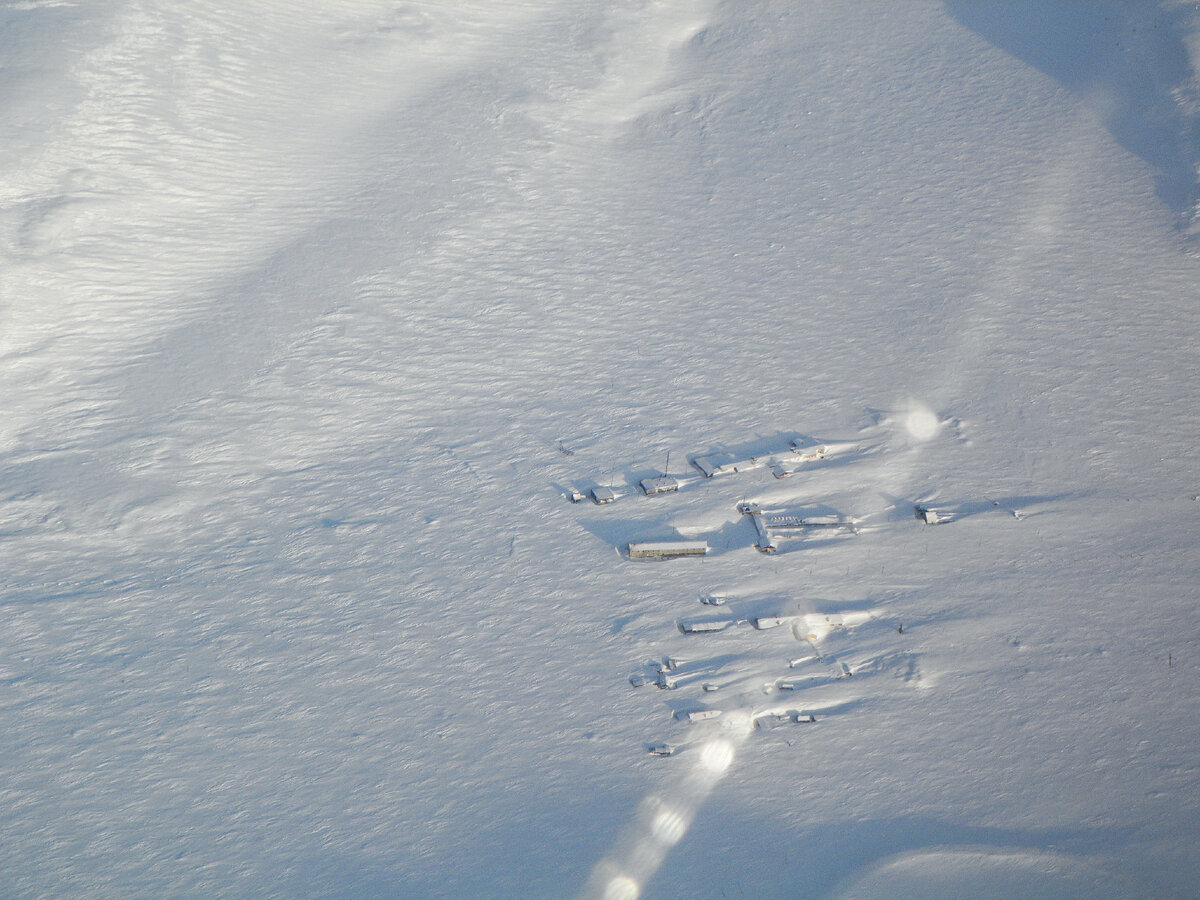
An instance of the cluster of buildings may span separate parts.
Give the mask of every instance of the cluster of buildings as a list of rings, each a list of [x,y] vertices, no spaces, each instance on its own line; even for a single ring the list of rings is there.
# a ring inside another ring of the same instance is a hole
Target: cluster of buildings
[[[835,682],[853,675],[850,666],[822,658],[816,644],[832,630],[860,625],[874,618],[867,612],[838,614],[778,614],[743,617],[733,614],[681,619],[676,623],[681,634],[705,637],[744,627],[760,632],[787,627],[795,638],[811,646],[812,654],[789,659],[787,675],[758,683],[765,700],[746,710],[746,690],[738,691],[737,713],[761,729],[816,722],[813,712],[791,708],[786,699],[811,686]],[[714,452],[689,459],[697,474],[673,475],[664,472],[637,482],[637,492],[646,497],[670,494],[712,478],[764,469],[777,478],[787,477],[802,467],[858,450],[854,443],[823,443],[795,440],[784,451],[740,459]],[[771,555],[788,539],[828,538],[858,534],[857,520],[825,509],[766,508],[758,503],[742,501],[736,508],[753,523],[756,549]],[[665,691],[699,686],[705,698],[738,682],[746,682],[748,676],[719,680],[720,665],[702,661],[695,663],[669,656],[629,678],[634,687],[651,684]],[[707,540],[677,538],[668,540],[630,541],[624,548],[626,558],[634,560],[704,557],[711,551]],[[676,704],[675,719],[688,725],[716,721],[727,715],[719,703]],[[596,505],[607,506],[623,496],[612,486],[595,485],[586,490],[572,489],[567,496],[575,504],[589,499]],[[943,524],[950,517],[927,506],[916,506],[915,516],[926,524]],[[670,757],[680,748],[668,742],[648,744],[651,754]],[[700,602],[711,607],[725,607],[729,598],[715,592],[701,595]]]

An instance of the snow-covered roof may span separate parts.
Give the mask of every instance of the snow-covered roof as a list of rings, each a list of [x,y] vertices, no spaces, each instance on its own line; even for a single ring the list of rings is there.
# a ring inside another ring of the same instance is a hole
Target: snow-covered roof
[[[709,547],[706,541],[659,541],[657,542],[632,542],[628,544],[628,553],[631,557],[646,556],[676,556],[703,555],[708,552]]]
[[[589,492],[595,502],[600,504],[612,502],[617,498],[614,490],[608,487],[600,486],[596,486]]]
[[[640,482],[640,486],[643,492],[648,495],[676,491],[679,486],[678,482],[674,477],[667,475],[645,478]]]

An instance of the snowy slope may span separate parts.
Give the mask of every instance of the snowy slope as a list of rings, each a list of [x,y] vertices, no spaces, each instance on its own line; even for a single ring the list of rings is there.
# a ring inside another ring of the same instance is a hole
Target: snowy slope
[[[738,2],[175,3],[128,0],[103,7],[18,1],[0,5],[0,385],[0,557],[5,630],[0,638],[0,892],[7,896],[706,897],[1191,896],[1200,884],[1200,666],[1195,619],[1200,485],[1196,293],[1197,13],[1194,4],[877,4]],[[775,555],[759,554],[743,499],[776,509],[854,517],[857,533],[786,538]],[[781,454],[793,439],[850,448],[777,480],[764,468],[703,480],[688,456]],[[630,540],[706,539],[705,559],[636,562],[620,554]],[[676,690],[633,685],[667,655],[681,658]],[[677,493],[640,497],[636,483],[667,468],[684,482]],[[615,504],[567,503],[564,491],[612,484]],[[816,723],[751,728],[754,717],[814,712]],[[678,621],[742,621],[714,634],[681,635]],[[918,502],[952,517],[936,527],[913,518]],[[691,726],[678,717],[707,707],[724,715]],[[660,740],[680,747],[672,758],[645,752]]]

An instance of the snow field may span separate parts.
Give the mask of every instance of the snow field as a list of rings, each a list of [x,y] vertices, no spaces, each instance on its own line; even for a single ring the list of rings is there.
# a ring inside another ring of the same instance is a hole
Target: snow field
[[[878,895],[881,880],[923,895],[1009,882],[1027,893],[1186,897],[1198,881],[1194,606],[1196,261],[1178,224],[1186,160],[1156,157],[1129,136],[1188,124],[1115,120],[1045,64],[1045,35],[1070,41],[1078,28],[997,32],[968,5],[918,4],[865,16],[844,4],[356,3],[185,7],[146,1],[97,10],[19,3],[2,10],[5,99],[0,211],[4,416],[0,461],[3,564],[1,869],[11,895],[552,897],[582,889],[601,860],[641,857],[624,887],[646,897]],[[646,742],[689,734],[662,693],[626,680],[651,660],[678,653],[707,681],[731,679],[698,703],[807,673],[787,661],[808,651],[785,628],[684,637],[677,618],[869,610],[880,617],[824,642],[856,675],[786,693],[785,707],[818,710],[819,722],[733,736],[719,779],[696,769],[707,739],[666,760],[645,753]],[[797,433],[880,442],[877,453],[814,465],[776,482],[766,470],[597,508],[560,499],[581,478],[631,491],[671,453],[780,448]],[[858,536],[759,555],[736,504],[745,498],[846,512],[864,520]],[[1088,53],[1134,59],[1160,78],[1151,106],[1179,87],[1171,25],[1119,50],[1093,42]],[[673,534],[714,536],[704,561],[628,562],[614,547]],[[1103,18],[1150,26],[1177,7],[1097,7],[1086,34],[1106,36]],[[918,501],[955,513],[945,528],[914,521]],[[714,589],[731,595],[720,610],[695,601]]]

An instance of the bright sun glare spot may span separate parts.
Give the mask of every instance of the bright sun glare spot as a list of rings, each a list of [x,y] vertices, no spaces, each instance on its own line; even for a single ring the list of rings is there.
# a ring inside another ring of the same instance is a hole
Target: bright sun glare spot
[[[918,441],[927,441],[935,436],[940,426],[936,415],[926,407],[917,403],[912,403],[904,419],[904,425],[911,436]]]
[[[664,844],[673,845],[677,844],[686,833],[688,824],[683,814],[676,810],[664,808],[654,817],[651,827],[653,836]]]
[[[617,876],[608,883],[603,894],[604,900],[636,900],[640,893],[640,888],[637,882],[627,876]]]
[[[723,774],[732,763],[734,754],[733,744],[726,740],[712,740],[702,748],[700,755],[700,765],[708,772],[715,774]]]

